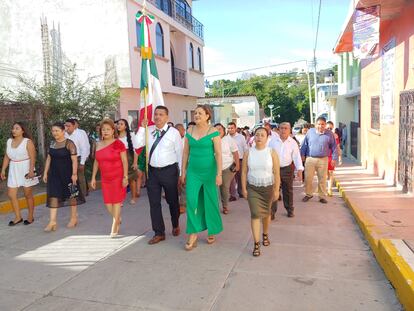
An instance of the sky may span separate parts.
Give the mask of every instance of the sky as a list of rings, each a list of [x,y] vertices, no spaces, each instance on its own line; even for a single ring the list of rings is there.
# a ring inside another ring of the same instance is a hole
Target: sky
[[[206,79],[210,81],[223,78],[234,79],[242,76],[237,74],[214,77],[210,76],[229,72],[302,60],[311,60],[313,57],[319,0],[261,0],[257,1],[239,0],[198,0],[193,2],[193,14],[204,26],[204,69]],[[349,4],[350,0],[322,0],[321,14],[317,49],[318,69],[328,68],[337,63],[337,59],[332,50],[339,36],[348,13]],[[251,72],[258,74],[266,74],[270,72],[282,72],[294,68],[305,68],[305,62],[291,65],[275,67]]]

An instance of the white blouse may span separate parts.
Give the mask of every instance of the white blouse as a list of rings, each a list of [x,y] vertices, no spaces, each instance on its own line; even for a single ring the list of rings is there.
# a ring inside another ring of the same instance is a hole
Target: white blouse
[[[273,166],[273,162],[271,154],[271,148],[267,147],[261,150],[257,150],[255,146],[249,149],[248,162],[248,167],[247,180],[249,184],[259,187],[265,187],[273,185],[274,181]]]

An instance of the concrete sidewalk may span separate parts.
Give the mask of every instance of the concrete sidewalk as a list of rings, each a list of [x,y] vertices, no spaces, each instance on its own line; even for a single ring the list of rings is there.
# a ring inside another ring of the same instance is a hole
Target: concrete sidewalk
[[[164,212],[167,228],[167,240],[151,247],[147,242],[151,235],[148,202],[144,191],[136,206],[125,205],[123,212],[122,237],[113,240],[108,237],[111,220],[103,206],[99,190],[88,197],[88,203],[79,207],[80,222],[77,228],[70,230],[65,228],[69,215],[67,207],[60,209],[58,217],[60,226],[56,232],[46,234],[42,230],[48,220],[48,210],[44,207],[37,208],[35,223],[29,226],[8,227],[7,223],[12,215],[0,215],[0,306],[1,311],[18,310],[42,311],[113,310],[238,310],[330,310],[402,310],[392,287],[379,267],[349,210],[337,193],[325,205],[313,200],[302,204],[302,187],[297,183],[295,189],[296,218],[287,218],[284,209],[279,207],[276,221],[271,224],[270,234],[271,246],[262,248],[262,255],[256,258],[251,255],[253,246],[250,230],[250,214],[245,199],[230,203],[230,214],[223,216],[224,231],[213,245],[207,245],[204,233],[197,248],[190,252],[184,251],[185,235],[172,237],[167,209],[164,205]],[[180,220],[183,232],[185,228],[185,215]]]
[[[395,288],[400,299],[406,310],[414,310],[414,196],[410,194],[404,194],[397,188],[386,184],[381,178],[370,173],[362,167],[346,161],[343,166],[336,169],[336,180],[339,189],[355,217],[371,247],[378,261]]]

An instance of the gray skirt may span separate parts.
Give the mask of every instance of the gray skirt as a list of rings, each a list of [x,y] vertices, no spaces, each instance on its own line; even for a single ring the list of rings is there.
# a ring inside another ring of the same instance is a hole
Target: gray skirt
[[[247,183],[247,197],[252,219],[259,219],[268,217],[271,213],[271,207],[273,196],[273,185],[265,187],[258,187]]]

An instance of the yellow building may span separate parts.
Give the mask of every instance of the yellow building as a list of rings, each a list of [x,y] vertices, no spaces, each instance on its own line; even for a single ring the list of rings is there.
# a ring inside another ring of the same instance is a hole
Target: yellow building
[[[361,162],[377,174],[385,179],[389,184],[402,186],[403,191],[413,191],[414,183],[414,70],[414,2],[410,1],[379,0],[375,1],[369,1],[369,5],[380,5],[380,16],[379,57],[361,60]],[[352,3],[351,10],[335,49],[336,53],[351,52],[353,47],[353,18],[355,10],[363,7],[366,2],[359,0]]]

